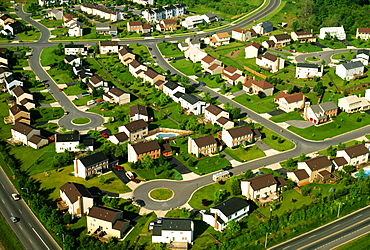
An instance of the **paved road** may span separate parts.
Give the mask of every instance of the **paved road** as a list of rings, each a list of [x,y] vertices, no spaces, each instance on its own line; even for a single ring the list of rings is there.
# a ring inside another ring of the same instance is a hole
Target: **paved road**
[[[366,207],[365,209],[355,212],[350,215],[305,234],[283,243],[270,248],[272,250],[288,250],[292,249],[299,250],[309,250],[313,249],[328,250],[334,248],[359,236],[364,233],[369,231],[370,223],[370,207]]]
[[[339,49],[337,50],[333,50],[316,52],[303,54],[299,55],[295,57],[295,60],[300,63],[304,63],[305,62],[305,58],[314,56],[321,59],[321,60],[326,62],[326,64],[330,63],[331,61],[331,57],[335,54],[341,53],[348,52],[350,49]],[[318,61],[316,62],[309,62],[311,63],[315,63],[320,64],[321,62],[322,61]],[[359,49],[351,49],[352,50],[351,51],[355,52]]]
[[[14,201],[10,195],[17,192],[14,188],[1,168],[0,169],[0,211],[25,248],[25,249],[30,250],[50,250],[61,249],[57,244],[30,210],[23,200]],[[16,223],[10,222],[10,216],[14,216],[20,219],[20,221]]]

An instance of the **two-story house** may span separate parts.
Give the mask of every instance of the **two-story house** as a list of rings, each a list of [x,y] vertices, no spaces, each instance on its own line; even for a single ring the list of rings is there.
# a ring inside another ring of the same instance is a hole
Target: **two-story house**
[[[335,37],[339,40],[345,40],[346,38],[346,34],[344,29],[342,25],[341,27],[324,27],[320,29],[319,39],[326,39],[328,35],[330,39],[334,38]]]
[[[270,37],[270,41],[271,40],[275,42],[275,46],[278,47],[284,47],[290,44],[291,42],[291,37],[287,34],[277,34],[279,35],[274,35]]]
[[[262,45],[256,42],[251,42],[247,44],[245,48],[245,58],[254,58],[258,56],[259,54],[263,53],[263,49]]]
[[[370,28],[357,28],[356,33],[356,38],[359,39],[364,40],[368,40],[370,36]]]
[[[164,243],[179,242],[183,242],[192,243],[194,236],[193,237],[194,231],[194,223],[192,219],[186,218],[157,218],[149,224],[149,228],[152,232],[152,243]]]
[[[293,41],[298,41],[302,43],[311,43],[316,42],[316,38],[312,33],[311,31],[300,31],[296,32],[292,32],[291,34],[291,37]]]
[[[248,215],[250,208],[250,202],[244,199],[237,197],[233,197],[229,199],[220,203],[213,207],[209,211],[201,210],[202,216],[202,220],[213,227],[218,231],[222,231],[226,228],[229,221],[235,220],[237,221]]]
[[[143,120],[147,122],[149,119],[148,111],[146,106],[136,104],[130,107],[130,121],[132,121]]]
[[[222,32],[224,33],[217,33],[213,35],[210,37],[205,38],[204,41],[205,44],[208,44],[213,47],[216,47],[229,44],[230,42],[230,35],[226,32]]]
[[[348,165],[350,165],[357,166],[368,162],[369,158],[369,149],[363,144],[357,144],[337,151],[336,157],[342,157],[346,160]]]
[[[146,70],[147,72],[147,67],[139,62],[140,61],[134,60],[129,63],[129,72],[135,77],[139,77],[143,78],[143,75]]]
[[[256,59],[256,64],[260,66],[260,67],[270,71],[273,73],[274,73],[283,68],[284,68],[285,61],[283,59],[271,54],[267,52],[265,54],[261,55],[259,55]]]
[[[278,108],[286,112],[290,112],[295,110],[298,109],[304,109],[305,97],[302,93],[289,94],[283,91],[282,91],[274,97],[275,103],[279,104]]]
[[[99,53],[102,54],[113,54],[118,53],[119,49],[118,41],[99,41]]]
[[[6,77],[7,77],[13,74],[13,72],[7,67],[0,67],[0,83],[4,83]]]
[[[111,88],[107,92],[103,94],[103,100],[104,100],[111,103],[115,103],[119,105],[122,105],[130,102],[130,93],[127,93],[122,90],[123,89],[115,88]]]
[[[126,66],[128,66],[132,61],[136,59],[136,56],[128,46],[124,45],[124,47],[123,45],[119,51],[118,55],[121,62],[123,64]]]
[[[66,55],[64,58],[64,62],[67,64],[69,64],[73,66],[78,66],[82,64],[81,58],[80,58],[75,55]]]
[[[55,151],[58,153],[62,153],[66,150],[72,152],[74,152],[81,151],[78,146],[80,143],[80,134],[78,133],[74,133],[72,134],[55,134],[54,139],[55,137]]]
[[[266,81],[265,80],[261,80],[257,81],[250,78],[248,79],[247,79],[243,86],[243,90],[249,93],[255,94],[264,93],[261,95],[265,96],[269,96],[273,95],[274,90],[274,86]]]
[[[91,90],[92,92],[93,88],[98,89],[102,89],[105,91],[103,92],[108,92],[110,88],[108,82],[107,82],[101,77],[97,75],[95,75],[90,78],[89,79],[87,85],[90,92]]]
[[[368,100],[364,97],[359,97],[355,95],[350,95],[352,96],[349,96],[338,99],[338,107],[343,111],[348,113],[352,113],[364,110],[368,110],[370,108],[370,104]]]
[[[298,186],[301,186],[310,183],[309,177],[310,177],[306,171],[307,170],[301,169],[296,169],[296,170],[289,172],[287,172],[287,178],[291,180],[296,183],[297,183]]]
[[[209,104],[206,108],[204,112],[205,119],[209,121],[213,124],[219,119],[219,118],[224,117],[228,119],[229,119],[229,113],[222,109],[217,106],[213,105],[214,104]]]
[[[199,62],[206,56],[207,56],[207,53],[203,50],[197,47],[198,46],[194,46],[192,47],[191,47],[187,50],[184,53],[185,58],[189,59],[190,60],[194,63]]]
[[[48,17],[53,18],[56,20],[62,20],[63,12],[63,10],[57,9],[53,9],[48,13]]]
[[[60,190],[60,195],[61,199],[65,202],[68,207],[68,211],[71,216],[74,217],[80,217],[88,213],[89,209],[90,209],[94,206],[93,199],[92,195],[91,194],[85,186],[81,184],[72,182],[67,182],[59,188]]]
[[[297,63],[296,68],[296,72],[295,77],[298,78],[314,78],[315,76],[318,77],[322,77],[324,71],[323,70],[323,65],[314,64],[306,63]]]
[[[285,180],[281,177],[275,177],[271,174],[261,174],[263,175],[256,176],[243,181],[241,181],[241,185],[242,195],[246,196],[249,199],[254,200],[258,200],[261,198],[266,198],[272,196],[277,199],[282,187],[286,185]]]
[[[84,36],[83,35],[83,23],[82,23],[78,21],[74,21],[74,22],[70,24],[68,32],[68,35],[71,37],[75,36],[76,37]]]
[[[48,139],[42,136],[38,135],[32,135],[28,141],[28,146],[34,148],[34,149],[38,149],[48,144],[49,143]]]
[[[330,160],[325,156],[320,156],[300,162],[298,162],[298,169],[302,169],[306,171],[309,176],[309,181],[312,182],[316,180],[322,181],[328,179],[326,178],[330,178],[332,169],[332,164]]]
[[[32,93],[26,88],[21,86],[16,86],[13,90],[13,95],[14,95],[16,99],[16,103],[20,105],[24,105],[22,103],[23,100],[27,100],[29,102],[27,106],[25,107],[28,109],[35,108],[35,103],[33,102],[34,98]],[[31,104],[32,102],[32,106]]]
[[[248,126],[240,126],[242,127],[238,127],[227,130],[223,130],[222,133],[222,140],[228,147],[232,148],[245,143],[249,143],[253,141],[253,137],[254,133]]]
[[[142,33],[150,33],[151,29],[149,24],[144,24],[140,21],[132,21],[127,23],[127,29],[129,32]]]
[[[80,177],[85,178],[91,176],[95,174],[103,173],[105,170],[110,168],[118,164],[118,159],[113,156],[106,156],[104,153],[100,152],[96,152],[96,153],[79,158],[74,159],[74,173],[75,177]]]
[[[186,93],[180,96],[179,98],[179,102],[184,109],[189,113],[193,113],[195,115],[199,115],[203,113],[205,108],[206,102],[205,102],[201,100],[197,97],[193,95],[187,94]]]
[[[111,25],[108,23],[96,23],[96,33],[99,34],[103,34],[112,36],[116,36],[118,33],[118,28],[117,26]]]
[[[12,139],[17,142],[19,142],[27,146],[28,144],[29,139],[34,135],[40,135],[40,130],[36,129],[33,127],[23,123],[20,122],[16,122],[11,128]]]
[[[260,23],[259,23],[253,26],[252,28],[257,34],[261,35],[272,32],[274,28],[273,29],[273,24],[269,21],[265,21]]]
[[[15,78],[13,74],[10,75],[4,78],[5,85],[9,93],[10,94],[14,96],[14,95],[13,91],[15,87],[19,86],[23,86],[23,82]]]
[[[179,27],[181,26],[177,24],[176,20],[170,19],[166,19],[168,20],[161,20],[156,26],[156,30],[161,31],[159,32],[168,31],[172,32],[176,30],[177,30],[178,26]]]
[[[327,102],[311,106],[305,105],[304,116],[305,120],[307,120],[315,124],[326,122],[331,118],[337,116],[338,112],[338,107],[334,102],[330,101],[331,102]]]
[[[222,71],[221,77],[225,80],[230,84],[234,85],[238,83],[239,82],[243,83],[245,82],[245,78],[243,75],[242,71],[231,66],[226,66]]]
[[[342,64],[336,66],[336,70],[335,73],[344,80],[349,80],[356,79],[362,76],[364,72],[364,66],[362,62],[360,61],[353,61],[355,62],[351,62]]]
[[[214,58],[208,55],[206,56],[205,57],[201,59],[201,65],[204,70],[209,68],[211,65],[215,64],[221,66],[222,64],[222,62],[221,61]]]
[[[128,162],[136,162],[141,159],[144,155],[147,155],[154,159],[157,159],[161,154],[161,148],[157,141],[153,140],[154,141],[142,142],[133,145],[129,143],[128,146]]]
[[[31,117],[30,113],[27,108],[21,105],[15,104],[9,110],[9,114],[11,118],[13,125],[18,122],[24,123],[25,124],[30,125],[30,121]]]
[[[177,96],[175,96],[176,93],[180,93],[185,94],[185,87],[182,86],[176,83],[171,81],[167,81],[163,86],[163,90],[162,91],[173,100],[176,102],[178,102],[179,101]]]
[[[224,117],[221,117],[216,120],[215,124],[219,125],[222,129],[227,130],[233,128],[235,125],[235,123],[229,119]]]
[[[236,40],[244,41],[248,41],[252,39],[257,38],[257,33],[252,29],[246,30],[239,28],[235,28],[232,30],[232,34],[231,37]]]
[[[164,84],[165,78],[166,77],[158,73],[150,68],[148,68],[143,74],[143,82],[148,82],[153,85],[157,82],[160,81],[162,81]],[[159,86],[160,90],[162,86]]]
[[[217,142],[213,136],[211,135],[201,137],[193,139],[189,135],[188,140],[188,153],[193,154],[198,158],[203,155],[206,156],[217,152]]]
[[[88,53],[88,49],[85,45],[81,44],[67,44],[66,46],[65,44],[64,51],[65,55],[81,55],[86,56]]]
[[[148,125],[144,120],[140,119],[140,120],[133,121],[122,126],[118,127],[118,131],[121,132],[125,132],[129,138],[129,141],[134,141],[138,139],[141,139],[148,135]]]

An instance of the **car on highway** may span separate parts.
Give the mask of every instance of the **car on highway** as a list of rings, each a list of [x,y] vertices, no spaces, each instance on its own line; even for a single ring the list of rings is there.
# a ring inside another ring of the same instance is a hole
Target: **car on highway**
[[[224,171],[232,169],[232,166],[227,166],[221,169],[224,170],[226,170]]]
[[[124,168],[118,165],[115,165],[112,167],[120,171],[124,170]]]
[[[139,199],[138,199],[134,201],[135,204],[141,207],[145,206],[145,202],[143,200]]]
[[[12,196],[13,200],[19,200],[20,198],[19,194],[15,193],[13,193]]]
[[[16,217],[12,216],[11,215],[10,220],[14,223],[18,222],[19,219]]]
[[[108,138],[110,136],[106,133],[101,133],[101,134],[103,137]]]

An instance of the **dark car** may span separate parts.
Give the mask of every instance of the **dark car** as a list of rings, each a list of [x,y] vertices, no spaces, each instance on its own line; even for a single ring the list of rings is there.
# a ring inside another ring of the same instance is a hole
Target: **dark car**
[[[145,206],[145,202],[143,200],[139,199],[138,199],[136,200],[135,201],[135,202],[137,205],[142,207]]]
[[[221,169],[224,170],[226,170],[224,171],[232,169],[232,166],[227,166]]]
[[[206,84],[204,82],[200,81],[199,83],[201,86],[205,86]]]
[[[132,179],[130,180],[136,183],[140,183],[140,180],[136,179]]]

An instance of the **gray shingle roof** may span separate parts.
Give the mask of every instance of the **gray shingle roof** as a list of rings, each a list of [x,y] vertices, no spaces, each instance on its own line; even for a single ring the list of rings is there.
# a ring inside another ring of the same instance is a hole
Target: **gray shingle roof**
[[[250,206],[249,205],[248,201],[238,197],[233,197],[231,198],[218,204],[214,207],[212,208],[220,210],[220,211],[227,217],[244,208],[248,206]]]
[[[79,158],[79,159],[85,167],[85,168],[90,166],[101,162],[108,161],[108,158],[104,153],[100,152],[96,152],[96,153]]]
[[[344,68],[348,70],[357,68],[365,66],[361,63],[363,62],[357,61],[354,62],[351,62],[343,64],[344,67],[346,67]]]

